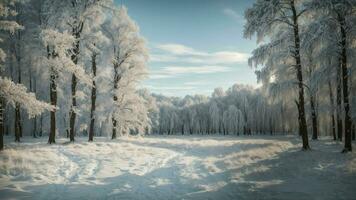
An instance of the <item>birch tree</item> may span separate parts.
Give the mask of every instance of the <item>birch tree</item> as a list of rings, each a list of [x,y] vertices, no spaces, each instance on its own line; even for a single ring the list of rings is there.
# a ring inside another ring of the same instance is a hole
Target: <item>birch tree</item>
[[[257,0],[253,7],[248,9],[245,13],[245,17],[248,22],[245,24],[244,37],[249,38],[256,34],[258,43],[262,41],[265,37],[271,40],[268,44],[261,45],[258,50],[255,50],[254,54],[250,59],[250,64],[254,66],[261,64],[265,64],[267,60],[272,58],[271,54],[280,51],[288,51],[285,56],[294,61],[284,66],[284,67],[288,68],[292,67],[295,72],[295,83],[298,87],[298,98],[295,102],[297,106],[298,112],[299,131],[302,138],[303,145],[302,149],[306,150],[310,149],[308,139],[308,133],[305,112],[305,102],[303,68],[301,61],[300,45],[300,19],[305,11],[306,11],[303,5],[301,5],[300,1],[290,0],[273,0],[271,1]],[[273,68],[273,65],[268,67]]]

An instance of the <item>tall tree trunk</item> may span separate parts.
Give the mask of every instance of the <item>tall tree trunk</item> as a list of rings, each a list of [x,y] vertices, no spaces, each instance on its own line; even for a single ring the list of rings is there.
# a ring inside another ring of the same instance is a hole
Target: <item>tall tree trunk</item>
[[[308,137],[308,133],[306,120],[305,113],[304,90],[303,76],[302,69],[300,53],[300,41],[299,32],[298,17],[294,2],[294,0],[291,0],[291,7],[293,14],[294,39],[295,49],[294,56],[296,64],[295,66],[297,73],[299,92],[298,104],[299,132],[302,137],[303,147],[301,149],[306,150],[310,149],[309,144]]]
[[[112,139],[115,139],[117,136],[117,121],[113,115],[112,120],[112,126],[113,124],[112,133]],[[114,102],[117,102],[117,98],[115,94],[114,97]]]
[[[92,56],[92,72],[94,77],[93,78],[93,84],[91,92],[91,110],[90,117],[91,121],[90,122],[89,137],[89,141],[93,141],[94,134],[94,130],[95,118],[94,116],[96,107],[96,84],[95,80],[96,74],[96,55],[95,52]]]
[[[41,114],[40,117],[40,127],[39,136],[42,137],[43,135],[43,114]]]
[[[50,101],[52,106],[56,106],[57,104],[57,92],[56,77],[56,73],[53,68],[52,70],[51,68],[50,75]],[[50,144],[55,143],[56,125],[56,110],[52,110],[50,113],[50,131],[48,143]],[[50,57],[50,55],[51,57],[49,48],[47,45],[47,56]],[[42,131],[42,119],[43,119],[41,115],[41,133]],[[42,136],[42,133],[41,134]]]
[[[114,93],[113,98],[114,106],[117,106],[118,102],[118,97],[116,93],[118,92],[118,86],[120,79],[121,81],[121,76],[118,71],[119,65],[118,63],[114,63]],[[114,116],[118,114],[117,113],[113,113],[112,120],[113,129],[112,130],[112,139],[115,139],[117,136],[117,121]],[[116,50],[114,47],[114,54],[116,54]],[[121,62],[123,62],[122,60]]]
[[[15,130],[15,142],[20,142],[21,132],[22,129],[21,128],[20,117],[21,119],[20,114],[20,106],[17,102],[15,108],[15,120],[14,124]]]
[[[314,95],[311,94],[310,97],[311,110],[312,126],[312,132],[313,130],[312,138],[313,140],[317,140],[318,138],[318,134],[317,119],[317,115],[315,103],[315,99]]]
[[[77,105],[76,96],[77,78],[75,74],[72,74],[71,88],[72,102],[72,103],[69,115],[70,117],[70,127],[69,125],[70,133],[70,141],[73,142],[74,142],[75,130],[75,126],[76,114],[75,110]],[[73,49],[73,53],[71,57],[71,59],[75,65],[76,64],[78,63],[78,58],[80,50],[80,38],[81,32],[83,29],[83,23],[80,23],[78,27],[74,28],[73,27],[72,34],[75,37],[76,41],[75,45]]]
[[[56,111],[54,110],[50,112],[50,133],[48,143],[50,144],[55,143],[56,125]],[[51,76],[50,89],[50,97],[51,105],[56,107],[57,103],[56,79],[55,75],[53,73],[55,72],[52,72]]]
[[[336,116],[337,134],[338,140],[342,141],[342,134],[343,136],[342,129],[343,129],[342,124],[342,117],[341,119],[342,111],[341,107],[342,105],[342,89],[341,72],[341,61],[339,58],[339,62],[337,66],[337,86],[336,103],[337,103]]]
[[[331,126],[333,138],[335,140],[337,139],[336,135],[335,120],[334,111],[335,113],[334,106],[334,98],[332,88],[330,80],[328,83],[329,89],[329,94],[331,109],[331,113],[330,117],[331,115],[330,121],[331,119]]]
[[[35,93],[36,95],[36,79],[33,79],[32,75],[32,71],[30,66],[29,68],[29,81],[30,91]],[[34,138],[38,137],[36,136],[37,126],[37,116],[35,116],[32,120],[33,126],[32,133]]]
[[[21,109],[20,104],[16,103],[15,106],[15,121],[14,125],[15,129],[15,142],[20,142],[20,137],[22,137],[22,132],[21,115]],[[21,59],[17,51],[16,55],[17,59],[18,71],[18,84],[20,84],[22,83],[21,76]]]
[[[17,64],[18,70],[18,75],[17,73],[18,79],[17,81],[19,85],[20,84],[22,83],[21,76],[22,71],[21,49],[22,51],[20,40],[21,42],[22,34],[21,30],[18,30],[16,33],[16,39],[14,47],[14,53]],[[14,122],[15,130],[15,140],[16,142],[20,142],[20,137],[22,137],[22,133],[21,114],[21,109],[20,104],[16,103],[15,106],[15,124]],[[15,9],[18,14],[16,16],[16,23],[17,21],[20,25],[21,24],[20,19],[20,14],[22,14],[22,10],[21,5],[16,3],[15,5]]]
[[[112,120],[112,126],[113,124],[112,133],[112,139],[115,139],[117,136],[117,121],[113,115]],[[115,94],[113,98],[114,102],[114,106],[115,106],[118,100],[117,96]],[[117,88],[117,86],[114,86],[114,88]],[[114,114],[115,116],[115,113]]]
[[[77,105],[76,98],[76,91],[77,79],[75,75],[73,73],[72,76],[71,89],[72,99],[72,103],[70,113],[70,128],[69,126],[70,132],[70,141],[73,142],[74,142],[75,129],[75,125],[76,115],[75,109]]]
[[[36,135],[37,129],[37,117],[36,115],[33,119],[33,137],[36,138],[37,138],[37,133]]]
[[[345,110],[344,119],[344,127],[345,143],[344,148],[342,152],[347,152],[352,151],[351,136],[351,129],[352,123],[350,115],[349,95],[348,80],[349,75],[348,74],[347,64],[346,41],[345,19],[344,16],[340,15],[338,16],[339,20],[341,36],[341,60],[342,76],[343,96],[344,112]]]

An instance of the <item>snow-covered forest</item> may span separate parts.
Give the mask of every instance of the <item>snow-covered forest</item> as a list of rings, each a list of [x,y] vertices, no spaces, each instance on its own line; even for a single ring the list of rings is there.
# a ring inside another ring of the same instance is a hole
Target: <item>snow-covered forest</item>
[[[98,133],[109,132],[114,139],[117,134],[141,133],[150,126],[146,102],[137,91],[137,83],[148,75],[147,64],[148,54],[144,39],[139,35],[139,26],[127,15],[127,9],[123,6],[117,6],[111,1],[41,1],[36,0],[27,2],[8,1],[1,4],[2,49],[1,53],[3,61],[2,65],[1,88],[2,105],[1,130],[4,134],[14,133],[16,141],[20,142],[23,135],[30,135],[37,137],[48,136],[48,143],[55,143],[55,137],[68,137],[71,141],[75,141],[75,136],[88,135],[91,142]]]
[[[199,94],[176,97],[152,92],[143,83],[150,75],[150,42],[142,36],[139,25],[130,16],[130,10],[122,3],[111,0],[0,0],[0,198],[26,198],[26,184],[16,182],[17,178],[34,182],[36,187],[32,191],[41,191],[41,184],[72,184],[88,185],[88,188],[77,188],[85,191],[78,193],[64,185],[59,191],[72,191],[73,195],[53,194],[59,189],[48,187],[47,192],[31,193],[27,197],[39,199],[83,199],[89,194],[94,199],[112,198],[135,199],[237,199],[352,199],[356,195],[351,188],[355,186],[356,155],[352,148],[355,143],[356,121],[356,0],[257,0],[244,11],[243,37],[257,43],[246,64],[256,75],[258,86],[236,83],[224,88],[219,85],[208,95]],[[274,179],[268,178],[268,169],[279,166],[269,159],[281,158],[281,171],[274,169],[273,174],[294,169],[294,175],[299,173],[310,178],[316,173],[313,184],[320,184],[315,193],[299,186],[311,179],[300,179],[290,174],[284,174]],[[136,177],[119,177],[124,172],[140,176],[165,167],[179,172],[172,175],[167,171],[150,175],[143,182]],[[105,183],[104,178],[115,177],[107,188],[100,186],[97,195],[89,189]],[[261,181],[247,181],[249,175],[258,172]],[[267,189],[284,182],[287,186],[276,189],[273,194]],[[301,166],[292,166],[283,162],[292,162],[309,167],[309,171],[303,171]],[[154,178],[162,176],[154,182],[159,192],[155,193],[149,185]],[[327,179],[328,173],[335,177],[335,186]],[[328,190],[335,187],[343,188],[332,195]],[[165,189],[171,189],[174,193],[164,194]],[[52,166],[59,170],[48,171]],[[49,155],[53,156],[51,161],[46,160]],[[45,178],[47,172],[54,176]],[[132,194],[142,188],[142,193]],[[44,171],[36,169],[40,164]],[[295,156],[295,161],[286,155]],[[292,184],[290,179],[298,179]],[[233,189],[240,186],[239,192]],[[211,175],[221,172],[220,176]],[[224,163],[219,165],[212,161]]]

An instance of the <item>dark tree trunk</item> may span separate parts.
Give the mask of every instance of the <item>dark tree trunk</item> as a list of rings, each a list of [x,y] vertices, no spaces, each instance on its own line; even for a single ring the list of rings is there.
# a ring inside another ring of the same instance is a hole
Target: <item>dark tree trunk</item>
[[[341,119],[342,111],[341,107],[342,105],[342,94],[341,96],[342,91],[341,72],[341,68],[340,63],[339,61],[337,68],[337,94],[336,99],[337,107],[336,114],[337,136],[338,140],[342,141],[342,128],[343,130],[342,123],[342,117]]]
[[[56,80],[56,76],[53,71],[51,75],[50,89],[50,99],[52,107],[57,105],[57,91]],[[50,131],[48,143],[50,144],[55,143],[56,125],[56,111],[54,110],[50,112]]]
[[[72,103],[70,113],[70,125],[69,129],[70,133],[70,141],[73,142],[74,142],[75,129],[75,125],[76,115],[75,109],[77,105],[76,98],[76,92],[77,78],[73,73],[72,75],[71,89],[72,99]]]
[[[334,109],[334,98],[332,89],[330,80],[328,83],[329,89],[329,94],[331,109],[331,124],[333,139],[335,140],[337,139],[336,134],[335,122]]]
[[[77,77],[74,75],[76,74],[72,74],[71,86],[72,104],[70,110],[69,117],[70,115],[69,123],[70,121],[69,127],[69,131],[70,141],[73,142],[74,142],[75,129],[75,125],[76,115],[75,109],[77,105],[76,99],[76,95]],[[77,64],[79,51],[79,41],[78,41],[75,48],[74,49],[74,53],[72,57],[72,62],[73,60],[74,64]]]
[[[311,110],[312,126],[312,132],[313,130],[312,138],[313,140],[317,140],[318,138],[318,132],[317,119],[317,115],[315,103],[315,98],[311,93],[310,98]]]
[[[37,129],[37,118],[36,115],[33,119],[33,137],[36,138],[37,138],[37,133],[36,135]]]
[[[71,89],[72,99],[72,103],[69,114],[70,117],[69,122],[70,141],[74,143],[75,130],[75,126],[76,116],[75,109],[77,105],[76,98],[76,94],[77,78],[74,73],[73,75],[72,73]],[[78,24],[72,26],[72,35],[76,40],[75,46],[72,50],[72,54],[71,59],[75,65],[76,64],[78,63],[78,58],[80,51],[80,40],[81,34],[83,30],[84,25],[84,21],[81,19],[77,19],[77,17],[75,23],[79,22],[78,23]],[[77,1],[72,1],[72,5],[75,10],[77,6],[79,5],[75,2]],[[89,3],[88,5],[85,6],[89,6]]]
[[[116,93],[118,92],[118,85],[121,78],[120,74],[119,73],[118,69],[120,65],[123,61],[120,61],[120,63],[114,63],[114,82],[113,80],[114,86],[114,93],[113,98],[114,106],[117,106],[118,102],[118,97]],[[115,139],[117,136],[117,121],[114,116],[115,115],[119,114],[117,113],[113,113],[112,120],[113,127],[112,132],[112,139]],[[120,55],[120,51],[116,52],[116,48],[114,48],[114,54]]]
[[[22,76],[21,78],[22,69],[21,50],[22,50],[20,41],[22,40],[22,31],[18,30],[16,33],[16,39],[14,53],[15,51],[15,56],[18,68],[18,84],[21,84],[22,82]],[[20,104],[16,103],[15,108],[15,124],[14,122],[15,128],[15,140],[16,142],[20,142],[20,137],[22,137],[22,132],[21,109]],[[19,14],[22,12],[22,8],[21,8],[20,4],[15,4],[16,10]],[[21,24],[20,19],[18,14],[16,17],[16,21],[20,24]]]
[[[22,133],[21,116],[21,109],[20,104],[16,103],[15,108],[15,124],[14,122],[15,130],[15,142],[20,142],[20,137],[22,137]],[[19,58],[17,58],[18,66],[18,83],[21,84],[21,60],[18,55],[15,55]]]
[[[77,105],[76,96],[77,78],[75,74],[72,74],[71,89],[72,99],[72,103],[69,115],[70,117],[70,123],[69,127],[70,135],[70,141],[73,142],[74,142],[75,132],[75,128],[76,114],[75,109]],[[82,22],[80,23],[79,23],[78,27],[74,27],[72,31],[72,35],[75,37],[76,41],[75,45],[73,49],[73,53],[71,57],[71,59],[75,65],[76,64],[78,63],[78,58],[80,51],[80,41],[81,33],[83,29],[84,23]]]
[[[43,135],[43,114],[41,114],[40,119],[40,127],[39,136],[42,137]]]
[[[21,129],[20,117],[21,119],[20,110],[20,106],[17,102],[15,108],[15,121],[14,125],[15,129],[15,142],[20,142],[21,133],[22,127]]]
[[[354,140],[355,142],[356,136],[356,127],[355,123],[353,123],[352,128],[352,140]]]
[[[113,116],[112,121],[113,126],[112,133],[112,139],[115,139],[117,136],[117,122],[115,118]]]
[[[298,17],[294,3],[296,3],[292,0],[291,3],[291,7],[293,14],[294,39],[295,49],[294,56],[296,64],[295,66],[297,73],[297,77],[299,90],[298,107],[298,116],[299,128],[299,132],[302,137],[303,147],[301,149],[306,150],[310,149],[309,145],[308,136],[307,126],[305,114],[304,92],[304,88],[303,77],[301,61],[300,52],[300,43],[299,32]]]
[[[95,80],[96,74],[96,55],[95,52],[92,56],[92,72],[94,77],[93,78],[93,84],[91,92],[91,110],[90,117],[91,121],[90,122],[89,137],[89,141],[93,141],[94,134],[94,130],[95,118],[94,116],[96,107],[96,84]]]
[[[32,76],[32,71],[30,66],[29,68],[29,79],[30,91],[34,92],[36,95],[36,79],[33,79]],[[36,136],[37,126],[37,116],[35,116],[32,120],[33,126],[32,133],[34,138],[38,137]]]
[[[347,152],[352,151],[351,134],[351,129],[352,123],[350,115],[349,95],[348,80],[349,75],[348,74],[347,64],[346,39],[345,20],[344,16],[340,15],[338,17],[340,26],[341,38],[341,60],[342,76],[343,96],[344,112],[345,110],[344,117],[344,127],[345,143],[344,148],[342,152]]]
[[[112,139],[115,139],[117,136],[117,121],[113,115],[112,120],[112,126],[113,124],[112,133]],[[113,101],[114,99],[114,107],[115,105],[116,104],[118,99],[116,95],[114,93]],[[114,82],[114,89],[118,87],[117,86]]]
[[[57,93],[56,76],[56,72],[52,69],[51,68],[50,81],[50,101],[52,106],[56,106],[57,104]],[[50,110],[50,130],[48,142],[50,144],[55,143],[56,125],[56,110],[52,110],[51,112]],[[47,47],[47,53],[48,59],[50,56],[54,57],[54,53],[50,54],[50,50],[48,46]],[[41,136],[42,134],[42,119],[43,119],[41,115]]]

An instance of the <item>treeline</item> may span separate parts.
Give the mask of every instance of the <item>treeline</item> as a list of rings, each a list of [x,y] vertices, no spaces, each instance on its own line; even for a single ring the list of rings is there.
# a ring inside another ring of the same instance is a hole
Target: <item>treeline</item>
[[[216,88],[211,97],[208,97],[203,95],[187,96],[183,98],[171,98],[158,95],[153,95],[157,105],[157,109],[159,118],[151,121],[155,122],[152,128],[154,133],[161,134],[179,134],[183,135],[188,134],[212,134],[235,135],[243,134],[248,135],[256,133],[267,134],[274,134],[277,132],[281,132],[291,131],[290,127],[278,122],[282,119],[278,118],[272,119],[269,113],[273,111],[272,107],[268,106],[268,101],[260,91],[255,89],[250,86],[240,85],[237,84],[225,91],[221,88]]]
[[[20,142],[22,135],[31,135],[36,136],[49,135],[48,143],[54,143],[57,135],[67,136],[71,142],[75,140],[75,136],[83,134],[88,135],[89,141],[93,141],[93,136],[103,132],[109,134],[113,138],[120,134],[126,134],[132,131],[143,132],[150,124],[144,99],[137,93],[136,86],[147,74],[146,64],[148,59],[148,55],[144,40],[139,33],[139,28],[127,13],[127,9],[123,6],[118,6],[111,0],[31,0],[27,1],[9,0],[1,0],[0,5],[0,67],[0,136],[0,149],[3,149],[3,134],[15,134],[15,142]],[[33,118],[28,119],[27,115]]]
[[[152,124],[152,133],[156,134],[175,135],[209,135],[283,135],[298,134],[298,121],[295,120],[298,114],[294,104],[289,104],[284,99],[271,95],[270,91],[263,87],[257,89],[250,86],[236,84],[225,91],[221,88],[216,88],[210,97],[202,95],[186,96],[184,98],[170,97],[159,95],[144,95],[145,99],[151,99],[150,108],[156,108],[150,111]],[[317,130],[316,139],[320,136],[329,136],[334,138],[334,140],[340,140],[334,134],[334,128],[330,122],[330,117],[329,115],[331,107],[327,98],[326,101],[318,101]],[[308,131],[313,132],[312,119],[313,115],[311,105],[306,103],[306,106]],[[355,129],[352,129],[352,136],[355,140]]]

